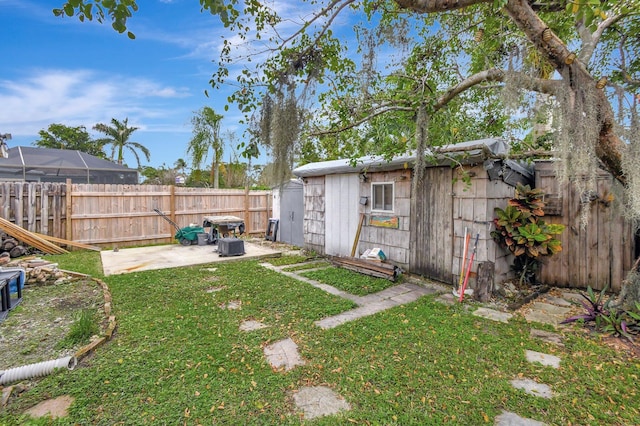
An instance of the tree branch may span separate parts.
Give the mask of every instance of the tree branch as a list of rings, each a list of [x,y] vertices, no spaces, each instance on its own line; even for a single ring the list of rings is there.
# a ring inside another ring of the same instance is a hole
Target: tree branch
[[[488,69],[480,72],[468,77],[454,86],[445,91],[443,95],[437,97],[436,101],[432,108],[434,112],[442,109],[457,96],[467,90],[486,82],[500,82],[504,81],[505,76],[511,74],[519,74],[518,79],[524,87],[530,90],[548,94],[555,94],[560,86],[561,82],[556,80],[551,80],[529,77],[520,73],[508,72],[498,69]],[[366,115],[346,125],[336,129],[330,129],[317,132],[311,133],[312,136],[321,136],[339,133],[356,127],[367,122],[376,117],[390,112],[401,111],[414,112],[416,107],[398,105],[393,102],[385,102],[379,104],[375,107]]]
[[[578,57],[581,62],[585,64],[589,62],[593,54],[598,43],[603,35],[604,31],[628,15],[622,14],[609,17],[601,22],[592,34],[587,27],[581,23],[579,24],[577,29],[582,41],[583,48]]]

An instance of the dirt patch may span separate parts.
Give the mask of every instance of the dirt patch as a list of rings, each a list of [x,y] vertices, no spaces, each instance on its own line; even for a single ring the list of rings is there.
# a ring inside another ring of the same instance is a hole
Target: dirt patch
[[[103,321],[104,313],[104,298],[101,286],[90,278],[67,277],[63,280],[58,280],[56,284],[42,285],[28,285],[24,287],[22,301],[0,325],[0,371],[12,368],[72,355],[88,341],[72,346],[65,346],[61,343],[70,330],[79,313],[87,309],[96,314],[96,321]],[[104,329],[106,324],[100,323],[100,330]]]

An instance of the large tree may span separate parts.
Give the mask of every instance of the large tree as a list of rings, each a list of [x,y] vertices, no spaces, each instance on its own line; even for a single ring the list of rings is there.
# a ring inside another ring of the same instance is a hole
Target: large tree
[[[224,142],[220,136],[220,127],[223,116],[215,112],[211,107],[205,106],[196,112],[191,120],[192,126],[192,136],[187,148],[187,154],[191,156],[194,169],[200,169],[201,164],[207,157],[210,149],[212,152],[212,158],[210,176],[210,183],[215,188],[219,188],[219,166],[222,159],[224,148]]]
[[[77,150],[103,159],[107,158],[101,143],[92,140],[89,134],[84,126],[78,126],[74,127],[56,123],[48,126],[47,130],[39,130],[40,138],[32,143],[36,146],[45,148],[49,148],[73,150]]]
[[[129,127],[127,117],[122,122],[112,117],[111,125],[100,123],[96,124],[93,129],[105,134],[107,137],[96,139],[96,142],[105,145],[111,145],[111,160],[115,161],[119,164],[123,164],[124,158],[124,149],[129,150],[134,156],[136,160],[138,169],[141,165],[138,152],[139,150],[149,162],[150,158],[150,153],[148,149],[138,142],[129,140],[131,136],[139,127]]]
[[[604,69],[617,88],[637,88],[639,66],[637,32],[639,26],[637,11],[640,6],[638,0],[573,2],[566,0],[336,0],[325,2],[307,2],[316,10],[300,23],[299,30],[283,34],[279,29],[284,19],[264,3],[256,1],[242,2],[235,0],[200,0],[201,8],[219,16],[227,27],[245,40],[260,40],[269,58],[258,67],[262,73],[244,72],[237,77],[241,87],[232,98],[245,112],[259,107],[265,94],[262,88],[267,87],[270,93],[287,93],[294,81],[308,85],[319,79],[334,92],[320,97],[328,103],[340,99],[335,95],[348,93],[345,80],[334,76],[352,71],[353,64],[337,32],[332,31],[340,15],[358,12],[370,22],[388,29],[379,36],[389,38],[408,21],[419,31],[427,24],[436,32],[438,24],[419,18],[424,14],[439,14],[438,18],[454,17],[469,24],[457,34],[443,33],[441,39],[456,45],[471,32],[484,28],[495,48],[484,56],[506,54],[516,43],[524,41],[541,61],[549,63],[560,78],[550,81],[533,74],[530,79],[521,78],[518,82],[521,88],[557,95],[560,84],[564,85],[561,102],[565,102],[565,120],[569,114],[593,116],[598,126],[596,134],[574,135],[576,139],[588,136],[583,148],[594,153],[622,183],[636,185],[635,178],[630,182],[631,173],[623,168],[622,154],[625,149],[610,101],[598,83],[600,76],[594,73]],[[439,94],[423,101],[413,96],[414,104],[402,106],[421,116],[430,116],[470,88],[493,81],[504,81],[507,71],[524,72],[524,68],[514,69],[503,68],[513,64],[504,60],[472,74],[462,68],[459,81],[448,86],[438,86]],[[66,2],[63,7],[54,11],[57,15],[78,16],[82,19],[112,20],[114,29],[125,32],[127,20],[137,8],[135,0],[86,0]],[[214,86],[226,81],[229,74],[228,65],[234,62],[233,45],[225,40],[219,68],[211,81]],[[369,119],[399,109],[395,102],[379,105],[365,116]],[[594,53],[603,55],[599,63],[595,64]],[[423,58],[443,53],[431,50]],[[437,89],[422,83],[422,91]],[[568,45],[579,47],[577,60],[574,51]],[[391,21],[402,25],[389,27]],[[421,104],[424,108],[423,114],[418,114]],[[599,43],[606,38],[610,45]],[[454,58],[448,62],[455,66]]]

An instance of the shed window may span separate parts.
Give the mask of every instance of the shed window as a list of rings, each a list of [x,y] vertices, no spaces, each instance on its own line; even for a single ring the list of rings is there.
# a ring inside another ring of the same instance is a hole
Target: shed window
[[[372,210],[381,211],[387,211],[392,212],[393,210],[394,186],[393,183],[372,183]]]

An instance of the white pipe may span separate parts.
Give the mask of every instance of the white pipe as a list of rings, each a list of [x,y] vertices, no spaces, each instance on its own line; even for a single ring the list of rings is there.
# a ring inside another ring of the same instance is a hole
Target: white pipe
[[[77,364],[77,360],[75,356],[69,356],[57,359],[13,368],[8,370],[0,371],[0,385],[4,385],[10,383],[37,377],[43,377],[49,375],[57,368],[66,368],[70,370],[73,370]]]

